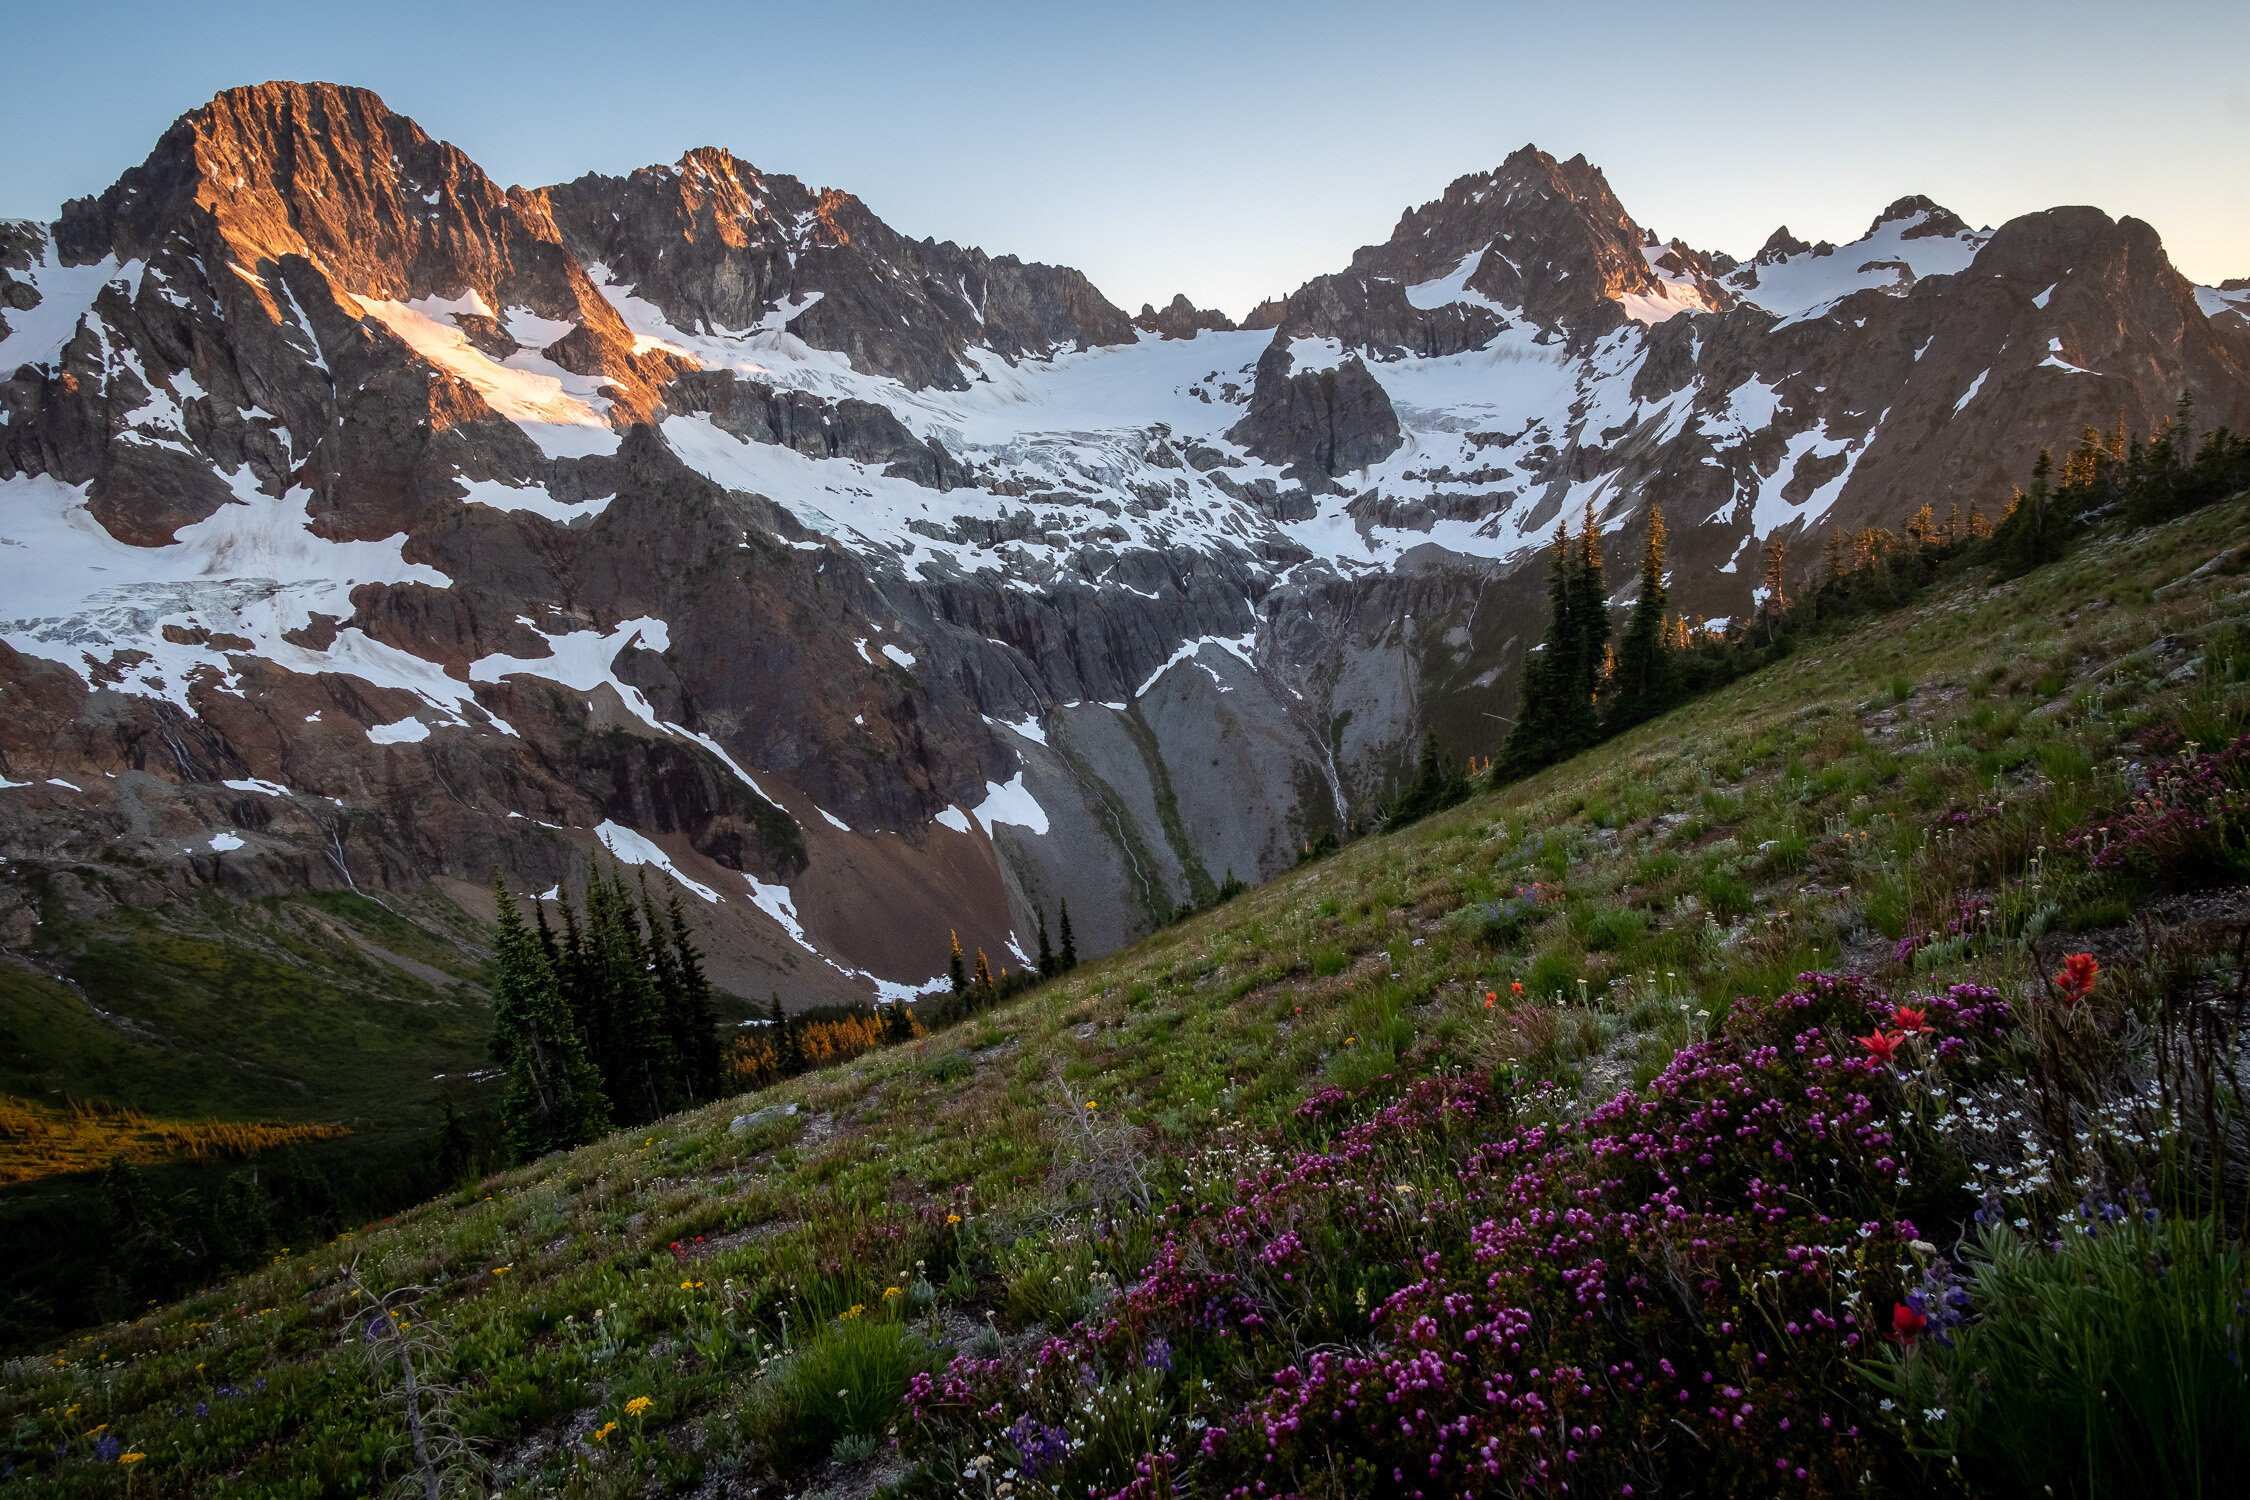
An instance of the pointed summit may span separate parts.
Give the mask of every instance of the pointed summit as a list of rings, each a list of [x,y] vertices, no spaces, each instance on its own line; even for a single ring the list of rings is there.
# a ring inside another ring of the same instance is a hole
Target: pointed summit
[[[114,254],[121,262],[183,252],[212,270],[232,265],[246,275],[218,275],[212,290],[226,307],[255,297],[274,321],[284,320],[273,290],[287,280],[290,297],[359,320],[369,304],[413,304],[432,300],[472,308],[478,327],[455,321],[465,334],[522,347],[500,326],[516,308],[536,319],[548,359],[568,372],[608,379],[620,420],[648,415],[673,364],[638,356],[620,318],[562,246],[542,203],[519,190],[503,189],[457,148],[433,138],[370,90],[323,83],[273,82],[225,91],[170,126],[147,159],[99,196],[66,203],[55,231],[65,261],[84,264]]]

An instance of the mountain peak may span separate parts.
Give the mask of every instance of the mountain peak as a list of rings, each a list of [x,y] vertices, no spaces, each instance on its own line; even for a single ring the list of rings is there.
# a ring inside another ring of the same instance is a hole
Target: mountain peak
[[[1951,211],[1921,194],[1900,197],[1875,217],[1864,238],[1873,236],[1887,224],[1919,219],[1903,231],[1901,237],[1907,239],[1961,235],[1969,232],[1970,226]]]

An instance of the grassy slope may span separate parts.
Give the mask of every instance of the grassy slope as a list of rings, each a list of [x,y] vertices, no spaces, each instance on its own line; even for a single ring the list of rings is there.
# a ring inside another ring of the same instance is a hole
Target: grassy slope
[[[338,1494],[369,1489],[398,1438],[393,1418],[372,1418],[337,1275],[353,1260],[374,1284],[427,1283],[469,1389],[458,1413],[507,1484],[637,1493],[650,1474],[781,1470],[793,1491],[878,1471],[828,1472],[824,1412],[778,1402],[721,1325],[807,1320],[869,1304],[926,1259],[943,1288],[931,1318],[958,1329],[994,1313],[1003,1330],[1048,1314],[1050,1273],[1084,1276],[1063,1187],[1088,1119],[1132,1122],[1144,1147],[1178,1161],[1231,1126],[1275,1124],[1310,1088],[1446,1067],[1514,1067],[1604,1094],[1654,1069],[1732,995],[1776,992],[1801,968],[1878,967],[1939,896],[1994,883],[2118,791],[2109,759],[2136,700],[2189,694],[2167,679],[2207,628],[2246,609],[2231,567],[2207,569],[2242,537],[2250,506],[2240,499],[2133,538],[2093,537],[2068,560],[1998,589],[1963,584],[1915,610],[1873,620],[1570,763],[1389,838],[1369,839],[947,1033],[503,1175],[353,1238],[281,1257],[270,1270],[12,1367],[0,1410],[25,1454],[70,1445],[63,1485],[100,1491],[125,1471],[82,1464],[96,1422],[150,1459],[134,1471],[140,1487]],[[1495,947],[1447,915],[1537,882],[1560,898],[1513,947]],[[1923,842],[1936,813],[1999,804],[1960,844]],[[2115,893],[2057,873],[2052,893],[2091,922]],[[804,1107],[797,1116],[730,1133],[731,1116],[782,1100]],[[1508,1009],[1514,981],[1572,1003]],[[193,1413],[219,1382],[267,1387]],[[606,1310],[600,1342],[576,1332]]]
[[[419,923],[348,892],[312,894],[253,902],[209,898],[190,910],[160,918],[128,909],[68,929],[57,943],[59,976],[0,963],[0,1092],[59,1105],[66,1099],[107,1101],[170,1117],[333,1119],[397,1115],[401,1104],[419,1118],[432,1073],[480,1066],[488,1017],[470,950],[479,933],[465,915],[433,895],[411,908]]]

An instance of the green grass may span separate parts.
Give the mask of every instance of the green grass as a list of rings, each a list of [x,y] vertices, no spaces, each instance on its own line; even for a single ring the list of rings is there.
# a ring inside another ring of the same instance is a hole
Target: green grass
[[[136,1483],[168,1490],[365,1494],[394,1479],[395,1421],[336,1343],[347,1319],[334,1284],[348,1261],[381,1284],[422,1283],[464,1385],[463,1428],[486,1445],[496,1491],[627,1495],[727,1474],[797,1492],[816,1486],[837,1438],[888,1434],[917,1339],[1022,1338],[1085,1313],[1147,1263],[1156,1225],[1136,1212],[1097,1238],[1088,1215],[1150,1178],[1161,1194],[1219,1204],[1228,1184],[1198,1175],[1203,1146],[1293,1129],[1293,1108],[1324,1082],[1383,1087],[1441,1068],[1556,1080],[1594,1101],[1650,1076],[1742,993],[1778,994],[1807,966],[1889,963],[1892,939],[1931,928],[1967,893],[1994,906],[1996,929],[2018,930],[2043,903],[2079,917],[2130,909],[2145,892],[2072,866],[2058,853],[2070,828],[2123,794],[2115,763],[2124,736],[2188,707],[2215,725],[2240,721],[2239,683],[2183,697],[2153,643],[2203,639],[2246,613],[2223,573],[2152,594],[2237,543],[2250,512],[2240,500],[2134,536],[2093,536],[2069,559],[1994,589],[1964,582],[1901,614],[1872,619],[1543,774],[1303,867],[981,1016],[959,1035],[988,1055],[891,1049],[502,1174],[348,1240],[297,1248],[261,1273],[63,1346],[0,1394],[0,1430],[49,1471],[56,1442],[80,1456],[97,1421],[150,1455]],[[202,1015],[231,972],[206,946],[149,940],[129,965],[136,1003]],[[351,1028],[375,1003],[341,959],[291,1006],[342,996],[300,1062],[350,1055]],[[570,1415],[641,1393],[654,1403],[628,1444],[589,1442]],[[1536,882],[1551,900],[1503,931],[1458,913]],[[937,1300],[890,1318],[838,1314],[926,1278]],[[270,1389],[224,1407],[225,1426],[172,1413],[262,1373]],[[1926,980],[1990,972],[2006,945],[1979,936]],[[730,1135],[734,1115],[787,1100],[804,1108],[785,1128]],[[600,1307],[615,1347],[598,1358],[573,1334]],[[74,1458],[62,1486],[93,1493],[104,1484]],[[811,1388],[831,1359],[863,1373]],[[1974,815],[1948,833],[1925,832],[1954,811]]]

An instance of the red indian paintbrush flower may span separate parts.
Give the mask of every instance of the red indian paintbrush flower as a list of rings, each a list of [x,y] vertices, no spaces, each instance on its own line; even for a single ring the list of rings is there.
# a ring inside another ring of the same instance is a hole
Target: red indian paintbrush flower
[[[1897,1048],[1904,1039],[1904,1034],[1899,1032],[1884,1032],[1879,1029],[1869,1036],[1856,1039],[1875,1061],[1889,1065],[1894,1059]]]
[[[1921,1034],[1932,1030],[1927,1021],[1926,1009],[1899,1005],[1894,1010],[1893,1025],[1906,1035]]]
[[[1893,1334],[1902,1342],[1909,1342],[1923,1331],[1929,1321],[1925,1314],[1903,1303],[1894,1303],[1893,1322]]]
[[[2100,965],[2089,952],[2066,956],[2062,971],[2054,977],[2066,1003],[2074,1003],[2086,997],[2094,986]]]

